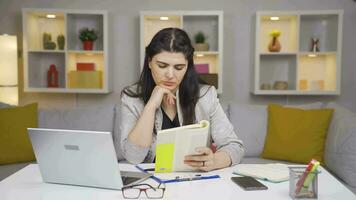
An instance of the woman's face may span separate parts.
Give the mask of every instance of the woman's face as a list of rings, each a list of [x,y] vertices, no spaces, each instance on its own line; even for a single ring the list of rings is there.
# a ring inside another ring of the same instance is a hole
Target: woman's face
[[[168,89],[173,92],[175,92],[179,86],[187,70],[188,61],[186,59],[183,53],[180,53],[163,51],[163,52],[157,54],[153,57],[149,63],[149,67],[150,67],[153,78],[156,84],[160,86]]]

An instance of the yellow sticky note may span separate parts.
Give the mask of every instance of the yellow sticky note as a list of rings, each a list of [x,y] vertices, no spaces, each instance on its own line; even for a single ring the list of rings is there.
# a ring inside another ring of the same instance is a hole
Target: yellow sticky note
[[[165,144],[160,144],[156,146],[156,155],[155,172],[158,173],[172,172],[173,170],[174,149],[174,143],[169,143]]]

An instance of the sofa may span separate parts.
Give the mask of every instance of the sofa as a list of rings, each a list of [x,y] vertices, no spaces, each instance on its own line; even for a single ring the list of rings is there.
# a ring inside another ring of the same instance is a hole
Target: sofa
[[[305,109],[334,108],[334,113],[328,131],[325,146],[324,154],[325,168],[356,194],[356,144],[356,114],[335,103],[325,103],[317,102],[309,104],[291,106]],[[109,131],[113,133],[114,144],[119,144],[120,136],[120,106],[113,104],[94,107],[67,109],[38,109],[38,127],[45,128],[71,129],[84,130]],[[245,152],[245,156],[241,163],[273,163],[277,162],[286,163],[290,163],[285,161],[264,159],[259,157],[263,151],[267,130],[267,119],[268,117],[266,105],[248,105],[233,103],[223,106],[228,117],[233,125],[238,136],[244,142]],[[29,164],[30,163],[16,163],[14,164],[0,165],[0,181]],[[120,150],[120,146],[116,145],[115,148],[119,162],[125,162],[124,158]],[[0,104],[0,108],[5,107],[4,104]]]

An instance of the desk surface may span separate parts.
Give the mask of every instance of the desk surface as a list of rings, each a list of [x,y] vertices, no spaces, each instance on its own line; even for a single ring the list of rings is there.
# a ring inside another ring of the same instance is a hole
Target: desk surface
[[[100,199],[111,200],[123,199],[121,191],[93,188],[65,185],[43,183],[37,164],[31,164],[11,176],[0,182],[0,200],[54,200],[98,200]],[[166,184],[166,191],[164,199],[254,199],[262,199],[281,200],[289,199],[289,181],[277,184],[261,181],[270,188],[265,191],[260,191],[246,192],[233,183],[230,179],[232,175],[233,167],[211,172],[215,174],[219,174],[222,178],[218,179],[185,182]],[[339,199],[346,200],[355,200],[356,196],[329,173],[325,170],[321,169],[322,173],[319,176],[319,200]],[[132,165],[124,164],[120,164],[120,170],[136,170]]]

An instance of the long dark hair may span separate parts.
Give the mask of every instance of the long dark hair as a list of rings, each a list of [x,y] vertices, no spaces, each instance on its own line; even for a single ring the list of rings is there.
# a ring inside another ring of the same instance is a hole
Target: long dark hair
[[[145,104],[149,101],[152,91],[156,85],[154,81],[149,67],[149,63],[155,55],[164,51],[170,52],[183,53],[188,63],[187,70],[179,87],[179,100],[183,116],[183,125],[191,124],[195,122],[195,107],[199,97],[199,82],[198,76],[194,68],[194,63],[193,59],[194,49],[187,33],[181,29],[175,28],[166,28],[157,32],[145,50],[145,56],[143,68],[139,81],[136,84],[137,86],[135,91],[130,90],[130,86],[125,88],[122,92],[131,97],[141,98]]]

